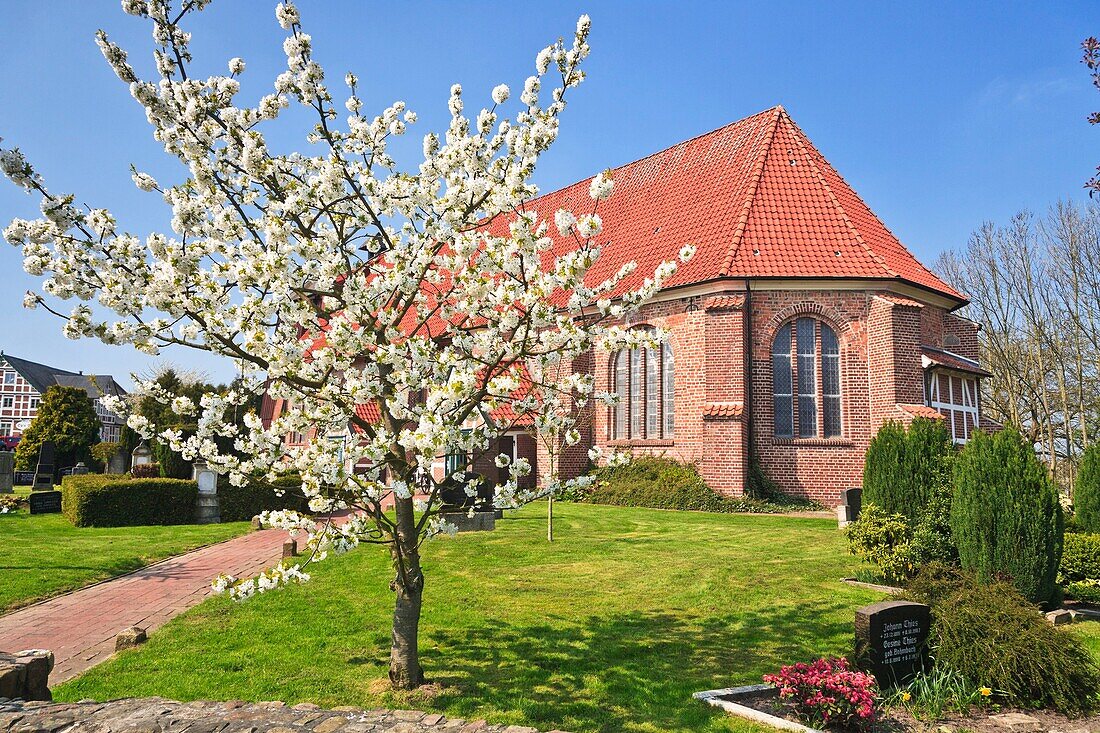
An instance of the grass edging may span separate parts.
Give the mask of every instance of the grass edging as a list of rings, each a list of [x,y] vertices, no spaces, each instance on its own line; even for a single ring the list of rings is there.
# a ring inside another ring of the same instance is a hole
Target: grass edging
[[[740,704],[731,700],[768,691],[778,692],[772,685],[764,684],[757,684],[740,687],[710,690],[693,693],[693,698],[703,701],[710,705],[742,718],[778,729],[794,731],[798,733],[824,733],[818,730],[784,718],[766,713],[751,707]]]

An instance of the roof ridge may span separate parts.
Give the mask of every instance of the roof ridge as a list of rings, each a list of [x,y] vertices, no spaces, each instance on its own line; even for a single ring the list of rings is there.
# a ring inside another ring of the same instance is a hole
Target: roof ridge
[[[739,249],[763,174],[767,158],[774,143],[779,121],[786,113],[781,104],[767,111],[773,111],[774,115],[769,128],[765,136],[765,142],[750,174],[750,182],[740,216],[739,216],[731,242],[721,269],[721,276],[728,276]]]
[[[953,285],[944,281],[940,276],[924,264],[922,260],[914,255],[893,231],[866,202],[859,193],[832,164],[828,162],[812,142],[808,140],[797,124],[791,118],[791,123],[808,142],[813,149],[829,166],[837,177],[844,182],[848,189],[855,198],[864,208],[870,216],[874,218],[887,234],[895,240],[898,244],[922,270],[943,284],[964,300],[969,300],[967,295],[962,293]]]
[[[661,155],[675,148],[685,145],[723,130],[746,123],[756,117],[777,111],[781,113],[786,111],[778,104],[764,110],[733,121],[665,147],[659,150],[641,157],[604,170],[619,171],[627,167]],[[534,197],[527,199],[524,203],[530,203],[563,191],[590,180],[596,176],[593,174],[546,192],[541,191]]]
[[[803,132],[793,120],[788,115],[788,120],[796,133],[794,137],[801,150],[806,154],[813,172],[833,202],[847,226],[857,241],[870,256],[875,261],[891,276],[895,278],[901,278],[899,274],[889,267],[884,258],[867,243],[857,228],[819,168],[813,156],[807,149],[806,144],[808,140]]]

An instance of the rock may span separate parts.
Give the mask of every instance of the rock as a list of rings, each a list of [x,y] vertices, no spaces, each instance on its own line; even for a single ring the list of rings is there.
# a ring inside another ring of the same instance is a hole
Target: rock
[[[48,687],[48,678],[53,666],[53,653],[39,650],[30,650],[18,653],[17,660],[26,666],[26,674],[24,692],[21,696],[24,700],[39,701],[52,701],[52,695]]]
[[[433,726],[442,721],[444,716],[437,714],[427,714],[422,718],[420,722],[425,725]]]
[[[1042,729],[1042,723],[1035,717],[1021,713],[1003,713],[1005,714],[992,715],[989,719],[997,726],[1016,733],[1025,733],[1031,731],[1037,731]]]
[[[300,711],[310,711],[319,710],[321,707],[313,703],[306,702],[302,702],[294,705],[290,708],[293,710]]]
[[[313,727],[314,733],[333,733],[347,724],[347,719],[340,716],[333,716],[326,719]]]
[[[289,559],[297,556],[298,554],[297,544],[296,540],[292,539],[283,543],[282,550],[282,559]]]
[[[48,686],[48,677],[54,666],[54,655],[48,650],[33,649],[21,651],[15,654],[0,653],[0,698],[6,698],[10,700],[41,701],[51,701],[52,696]]]
[[[1047,620],[1053,625],[1058,626],[1073,623],[1074,620],[1072,612],[1066,609],[1059,609],[1045,613],[1045,615]]]
[[[147,634],[145,629],[137,626],[131,626],[119,632],[116,636],[115,643],[116,651],[132,648],[138,646],[147,640]]]
[[[251,523],[251,530],[255,531],[263,529],[263,526],[259,516],[257,515],[252,518]]]

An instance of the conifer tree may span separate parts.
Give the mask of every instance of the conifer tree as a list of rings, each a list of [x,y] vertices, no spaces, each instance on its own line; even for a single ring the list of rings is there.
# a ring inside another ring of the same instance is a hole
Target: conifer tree
[[[1052,605],[1057,599],[1056,575],[1062,552],[1063,515],[1056,491],[1034,451],[1015,430],[1006,429],[992,436],[979,432],[974,434],[956,461],[954,472],[955,494],[952,506],[951,525],[963,567],[984,580],[1007,575],[1031,602]]]

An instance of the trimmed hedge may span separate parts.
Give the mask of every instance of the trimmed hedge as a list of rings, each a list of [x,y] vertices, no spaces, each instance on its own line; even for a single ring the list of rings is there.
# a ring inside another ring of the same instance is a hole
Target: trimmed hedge
[[[248,521],[261,512],[275,510],[292,510],[304,513],[310,513],[307,500],[301,490],[301,478],[295,475],[279,476],[273,483],[260,478],[254,479],[242,487],[233,486],[226,476],[219,477],[217,491],[219,499],[221,522]],[[276,492],[283,492],[281,496]]]
[[[1063,542],[1063,552],[1059,569],[1059,575],[1062,582],[1072,582],[1088,580],[1100,580],[1100,534],[1065,534]]]
[[[193,522],[198,489],[196,482],[176,479],[136,479],[111,475],[88,474],[64,477],[62,484],[62,511],[74,526],[81,527],[93,526],[100,527],[189,524]]]
[[[623,466],[599,468],[591,473],[596,480],[594,486],[574,499],[591,503],[633,507],[725,513],[771,513],[816,507],[812,503],[791,499],[766,501],[749,498],[732,498],[719,495],[709,487],[693,465],[678,462],[665,456],[639,456]]]
[[[999,695],[1006,695],[1008,704],[1026,707],[1049,708],[1072,715],[1091,712],[1097,708],[1100,685],[1100,671],[1090,652],[1075,635],[1052,625],[1020,593],[1011,583],[1001,580],[983,583],[968,573],[934,564],[925,568],[908,586],[904,598],[927,604],[931,607],[932,625],[929,641],[937,665],[959,673],[972,685],[990,687]]]

